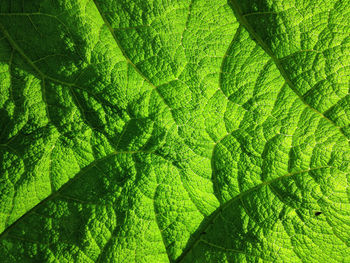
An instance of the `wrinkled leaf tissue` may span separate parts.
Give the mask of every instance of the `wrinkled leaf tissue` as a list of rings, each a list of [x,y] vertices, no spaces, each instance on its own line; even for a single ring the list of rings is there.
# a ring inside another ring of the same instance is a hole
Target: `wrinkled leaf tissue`
[[[0,7],[0,262],[170,262],[174,263],[197,262],[350,262],[350,147],[350,97],[349,93],[350,59],[350,2],[343,0],[315,1],[250,0],[246,1],[228,0],[207,1],[201,0],[60,0],[18,1],[2,0]]]

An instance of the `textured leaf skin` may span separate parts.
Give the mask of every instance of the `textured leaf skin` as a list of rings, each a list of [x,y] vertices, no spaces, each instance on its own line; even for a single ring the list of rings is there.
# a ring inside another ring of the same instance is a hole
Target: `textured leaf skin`
[[[246,0],[215,1],[107,0],[2,0],[0,7],[0,262],[201,262],[350,262],[350,98],[349,94],[350,58],[349,1]]]

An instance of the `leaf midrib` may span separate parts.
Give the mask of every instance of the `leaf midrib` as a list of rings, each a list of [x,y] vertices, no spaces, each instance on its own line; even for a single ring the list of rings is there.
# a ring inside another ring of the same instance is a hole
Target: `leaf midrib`
[[[140,153],[149,154],[153,154],[153,152],[143,151],[114,151],[94,161],[88,165],[81,169],[76,175],[63,185],[56,191],[51,194],[47,197],[42,200],[33,207],[27,211],[20,217],[8,226],[6,228],[1,234],[0,232],[0,240],[12,229],[24,218],[40,206],[48,201],[49,201],[60,195],[60,193],[82,177],[85,173],[94,167],[98,164],[116,155],[121,154],[135,154]]]
[[[215,210],[209,217],[209,218],[199,232],[205,232],[209,227],[217,218],[221,212],[230,206],[236,201],[246,195],[253,192],[258,190],[264,186],[270,185],[275,182],[281,180],[285,178],[294,176],[295,175],[306,173],[317,170],[335,168],[336,170],[336,167],[328,166],[321,166],[319,167],[311,168],[304,170],[292,172],[261,183],[249,189],[242,192],[235,196]],[[192,241],[192,244],[188,247],[183,252],[174,262],[175,263],[180,263],[193,248],[194,247],[201,241],[201,235],[197,234],[196,238]]]
[[[243,15],[240,7],[236,0],[230,0],[232,8],[237,19],[240,24],[246,28],[246,29],[259,45],[272,60],[276,66],[280,73],[283,78],[290,88],[306,106],[316,113],[340,131],[340,132],[346,139],[350,144],[350,141],[342,129],[342,127],[338,126],[333,120],[327,117],[321,112],[309,104],[295,87],[295,86],[284,69],[278,58],[274,55],[272,51],[250,24],[244,15]]]

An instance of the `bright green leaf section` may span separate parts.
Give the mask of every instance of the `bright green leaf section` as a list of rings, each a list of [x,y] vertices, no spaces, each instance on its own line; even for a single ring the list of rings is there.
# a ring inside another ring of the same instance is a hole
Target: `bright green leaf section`
[[[349,74],[349,4],[345,1],[207,1],[114,0],[42,1],[0,1],[0,262],[303,262],[350,262],[350,221]]]
[[[350,65],[350,55],[349,51],[350,41],[350,32],[349,3],[345,1],[284,1],[280,0],[272,1],[245,1],[241,3],[236,0],[232,0],[235,12],[240,21],[248,28],[257,41],[273,59],[291,88],[308,104],[322,114],[337,126],[349,137],[350,129],[349,125],[350,107],[349,87]]]

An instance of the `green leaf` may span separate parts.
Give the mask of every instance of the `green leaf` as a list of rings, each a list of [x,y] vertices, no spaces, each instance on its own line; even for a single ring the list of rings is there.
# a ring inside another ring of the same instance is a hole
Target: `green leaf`
[[[350,262],[350,102],[349,1],[326,1],[275,1],[133,0],[39,0],[3,0],[0,4],[0,262],[214,262]]]

